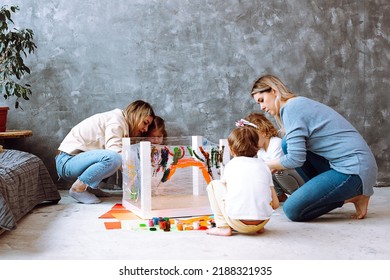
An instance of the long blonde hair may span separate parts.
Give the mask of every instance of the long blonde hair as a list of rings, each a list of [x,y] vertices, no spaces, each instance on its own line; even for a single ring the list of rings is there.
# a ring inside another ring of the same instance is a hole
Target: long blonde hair
[[[296,96],[293,92],[289,90],[281,80],[275,76],[269,74],[261,77],[256,80],[253,85],[251,92],[251,96],[257,93],[269,92],[273,89],[277,89],[279,93],[276,97],[275,102],[275,106],[277,110],[275,117],[277,123],[280,127],[283,132],[283,124],[281,120],[280,115],[281,101],[285,101]]]
[[[136,100],[128,105],[123,112],[126,120],[129,126],[129,133],[131,137],[138,136],[133,134],[137,131],[137,127],[144,121],[144,119],[150,116],[154,119],[155,118],[155,114],[151,105],[148,103],[142,100]]]

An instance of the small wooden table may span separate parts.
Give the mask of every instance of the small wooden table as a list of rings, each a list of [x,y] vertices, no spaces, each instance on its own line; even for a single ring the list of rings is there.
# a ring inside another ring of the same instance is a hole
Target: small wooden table
[[[28,137],[32,136],[32,131],[30,130],[8,130],[4,132],[0,132],[0,139],[3,139],[18,138]]]

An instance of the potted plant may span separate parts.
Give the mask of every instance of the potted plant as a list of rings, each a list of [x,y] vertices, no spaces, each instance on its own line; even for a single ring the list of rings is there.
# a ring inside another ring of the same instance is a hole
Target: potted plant
[[[14,107],[19,109],[19,97],[29,101],[29,97],[32,93],[29,84],[22,84],[21,80],[26,73],[30,74],[30,69],[25,64],[23,58],[27,57],[27,54],[31,54],[37,48],[33,40],[33,31],[30,29],[22,29],[10,28],[9,25],[14,23],[11,17],[19,8],[18,6],[10,6],[5,5],[1,7],[0,14],[0,91],[6,101],[14,98]],[[5,131],[5,124],[7,115],[8,107],[0,107],[0,132]]]

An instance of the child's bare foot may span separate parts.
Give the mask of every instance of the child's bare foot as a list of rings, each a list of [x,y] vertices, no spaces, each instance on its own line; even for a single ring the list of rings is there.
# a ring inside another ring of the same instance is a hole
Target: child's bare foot
[[[258,229],[257,234],[261,234],[265,232],[265,228],[263,228],[259,230]]]
[[[356,219],[362,219],[366,216],[368,209],[368,205],[370,197],[362,195],[360,195],[345,201],[345,203],[352,203],[355,205],[356,213],[352,215],[351,214],[351,218]]]
[[[232,229],[229,227],[214,227],[209,229],[208,230],[207,228],[206,233],[210,235],[227,236],[231,236],[232,234]]]

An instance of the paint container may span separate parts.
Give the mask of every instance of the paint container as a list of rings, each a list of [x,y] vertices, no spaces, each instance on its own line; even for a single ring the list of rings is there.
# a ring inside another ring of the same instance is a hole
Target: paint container
[[[164,230],[165,232],[170,231],[170,222],[168,221],[167,220],[165,226]]]
[[[142,230],[147,230],[147,225],[143,223],[141,223],[140,225],[139,223],[139,228]]]
[[[176,226],[177,228],[177,230],[182,231],[183,231],[183,224],[180,222],[178,222]]]
[[[162,220],[160,221],[159,222],[159,227],[161,230],[165,230],[167,223],[166,221]]]
[[[193,223],[193,227],[196,231],[197,230],[200,228],[200,225],[199,221],[194,221]]]

